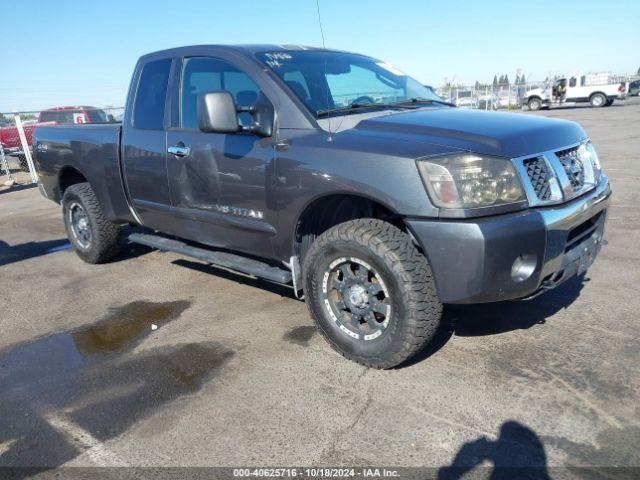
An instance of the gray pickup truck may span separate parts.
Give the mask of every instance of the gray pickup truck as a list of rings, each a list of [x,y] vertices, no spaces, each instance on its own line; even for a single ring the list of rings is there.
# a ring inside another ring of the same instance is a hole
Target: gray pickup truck
[[[587,270],[600,249],[611,190],[589,137],[577,123],[520,114],[462,110],[447,104],[420,83],[385,62],[353,53],[293,46],[255,45],[247,46],[194,46],[161,51],[141,57],[134,71],[122,124],[37,127],[33,142],[41,194],[62,205],[64,223],[77,254],[88,263],[105,262],[117,256],[123,224],[147,226],[128,240],[194,257],[208,263],[291,286],[298,297],[304,297],[320,334],[343,356],[370,367],[389,368],[404,362],[432,340],[441,319],[443,304],[491,302],[534,297]]]

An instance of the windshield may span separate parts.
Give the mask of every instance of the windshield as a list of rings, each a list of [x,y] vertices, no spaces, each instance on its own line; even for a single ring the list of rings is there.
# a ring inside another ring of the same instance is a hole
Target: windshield
[[[314,115],[318,116],[329,111],[344,109],[344,114],[350,107],[365,106],[374,107],[396,102],[409,101],[417,99],[424,100],[443,101],[437,95],[414,79],[406,75],[391,65],[369,57],[353,54],[338,52],[305,50],[307,51],[284,51],[264,52],[257,54],[258,58],[277,74]]]

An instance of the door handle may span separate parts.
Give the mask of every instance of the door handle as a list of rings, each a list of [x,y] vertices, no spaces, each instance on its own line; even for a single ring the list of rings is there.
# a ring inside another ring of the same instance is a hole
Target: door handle
[[[189,156],[190,152],[190,148],[185,146],[179,146],[175,145],[177,146],[172,146],[167,149],[168,153],[172,154],[178,157],[184,157]]]

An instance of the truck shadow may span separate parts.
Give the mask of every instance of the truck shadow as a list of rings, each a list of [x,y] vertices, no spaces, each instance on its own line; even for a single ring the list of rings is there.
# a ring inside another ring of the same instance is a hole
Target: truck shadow
[[[554,105],[552,109],[548,109],[538,110],[543,112],[569,110],[589,109],[593,109],[590,104],[586,104],[578,105],[561,105],[563,106]],[[607,109],[612,108],[621,108],[627,106],[623,103],[615,103],[606,107]],[[597,108],[594,110],[598,110]],[[527,111],[529,110],[524,110]]]
[[[34,188],[38,185],[31,183],[27,184],[17,184],[12,186],[4,187],[0,190],[0,195],[4,194],[13,193],[17,192],[18,191],[30,189]],[[3,175],[0,171],[0,176]],[[12,173],[14,173],[13,170]]]
[[[569,307],[579,296],[584,284],[588,280],[581,276],[569,280],[555,289],[528,301],[520,300],[485,304],[463,305],[445,305],[442,320],[435,336],[431,343],[422,351],[398,368],[408,367],[427,359],[439,351],[449,340],[454,334],[463,337],[468,337],[496,335],[516,330],[525,329],[544,324],[548,318],[560,311]]]
[[[555,289],[530,300],[509,301],[486,304],[466,305],[447,305],[448,319],[457,336],[481,336],[499,334],[520,329],[526,329],[539,324],[544,324],[547,318],[568,307],[578,298],[583,287],[585,280],[583,276],[571,279]]]
[[[547,469],[547,459],[543,443],[533,430],[514,420],[510,420],[503,423],[500,429],[498,437],[495,441],[483,436],[475,440],[466,443],[461,447],[450,465],[439,468],[437,480],[455,480],[463,478],[488,478],[494,480],[505,479],[526,479],[547,480],[551,478]],[[486,466],[488,461],[492,466]]]
[[[73,247],[67,238],[61,238],[50,240],[25,242],[20,244],[10,245],[5,240],[0,240],[0,267],[10,264],[67,250],[71,251]],[[127,260],[149,253],[152,249],[142,245],[130,243],[125,240],[121,240],[121,252],[111,263]],[[127,234],[131,232],[125,228],[125,233],[121,238],[126,239]]]
[[[71,249],[71,245],[65,237],[60,239],[41,241],[33,241],[15,245],[10,245],[6,242],[0,239],[0,266],[2,266],[21,261],[45,255],[63,250]]]

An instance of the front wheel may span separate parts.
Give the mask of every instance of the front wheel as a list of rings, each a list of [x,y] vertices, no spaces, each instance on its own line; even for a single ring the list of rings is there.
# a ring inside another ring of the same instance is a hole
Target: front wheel
[[[319,331],[334,349],[347,358],[363,365],[375,368],[392,368],[410,358],[433,339],[440,321],[442,306],[437,297],[431,270],[426,258],[417,249],[408,235],[389,223],[375,219],[358,219],[339,224],[320,235],[311,246],[304,259],[303,272],[307,305]]]
[[[107,219],[104,215],[93,190],[88,183],[78,183],[67,188],[63,197],[63,217],[68,237],[79,257],[88,263],[96,264],[105,262],[116,256],[119,251],[119,243],[120,227]]]
[[[540,110],[542,107],[542,103],[540,99],[538,98],[530,98],[528,102],[528,106],[529,110],[534,111]]]

